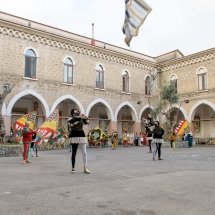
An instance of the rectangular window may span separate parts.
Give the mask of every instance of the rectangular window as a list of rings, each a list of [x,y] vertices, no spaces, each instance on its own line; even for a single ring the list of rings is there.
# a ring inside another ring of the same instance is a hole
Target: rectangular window
[[[36,78],[36,58],[34,57],[25,56],[25,77],[34,78]]]
[[[64,64],[64,80],[63,78],[64,83],[68,83],[73,84],[73,67],[68,65]]]
[[[170,83],[174,85],[173,86],[175,87],[175,94],[177,94],[177,79],[173,80],[171,80]]]
[[[198,90],[202,91],[200,90],[206,90],[207,89],[207,85],[206,74],[199,74],[198,77]]]
[[[96,88],[104,89],[104,75],[103,71],[96,71]]]
[[[129,77],[123,77],[123,92],[129,92]]]

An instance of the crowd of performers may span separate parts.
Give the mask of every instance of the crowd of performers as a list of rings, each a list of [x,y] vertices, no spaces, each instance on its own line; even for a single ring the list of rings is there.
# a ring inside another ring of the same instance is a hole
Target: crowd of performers
[[[42,145],[39,147],[44,151],[45,145],[49,151],[51,145],[56,149],[60,149],[63,145],[65,149],[69,146],[72,153],[71,158],[72,169],[71,172],[74,173],[75,171],[75,165],[77,150],[79,145],[81,150],[83,159],[83,172],[89,174],[90,172],[87,166],[87,156],[86,145],[89,143],[91,135],[85,136],[83,129],[83,125],[89,125],[89,118],[85,115],[80,113],[78,109],[72,109],[71,112],[71,118],[68,119],[68,124],[70,128],[70,133],[67,132],[57,140],[57,143],[53,144],[50,143],[55,137],[50,140],[47,138],[44,139]],[[144,119],[145,127],[145,133],[141,132],[140,135],[131,133],[130,134],[124,129],[122,133],[121,138],[125,147],[127,147],[131,144],[138,146],[138,145],[142,146],[148,144],[149,148],[149,153],[152,153],[153,157],[152,158],[154,161],[156,158],[156,154],[158,154],[158,160],[162,160],[161,155],[161,148],[163,140],[164,129],[160,126],[159,121],[153,121],[152,116],[148,113],[148,118]],[[38,157],[37,151],[38,147],[34,145],[34,141],[36,137],[36,130],[29,130],[29,122],[27,121],[23,130],[22,131],[23,153],[23,163],[31,163],[29,156],[33,156],[33,149],[36,148],[36,157]],[[116,149],[118,145],[119,137],[118,132],[113,129],[111,135],[103,132],[100,134],[102,138],[98,138],[99,142],[104,146],[110,137],[112,146],[112,150]],[[175,149],[176,132],[174,127],[171,132],[171,149]],[[187,133],[182,136],[184,140],[188,141],[190,147],[192,147],[192,132]],[[88,132],[92,134],[92,131]]]

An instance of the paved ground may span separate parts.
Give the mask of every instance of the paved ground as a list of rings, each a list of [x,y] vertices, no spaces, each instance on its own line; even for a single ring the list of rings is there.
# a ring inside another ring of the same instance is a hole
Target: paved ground
[[[162,149],[163,161],[152,161],[151,154],[147,153],[148,147],[134,147],[126,148],[120,147],[115,151],[107,149],[88,148],[88,164],[91,174],[87,175],[82,172],[83,168],[81,152],[78,150],[76,173],[70,173],[71,168],[70,159],[71,153],[66,150],[49,151],[39,152],[39,158],[32,157],[33,164],[21,164],[21,157],[7,158],[0,158],[0,215],[37,215],[41,214],[46,215],[109,215],[215,215],[215,147],[198,147],[178,149],[174,151],[167,149]]]

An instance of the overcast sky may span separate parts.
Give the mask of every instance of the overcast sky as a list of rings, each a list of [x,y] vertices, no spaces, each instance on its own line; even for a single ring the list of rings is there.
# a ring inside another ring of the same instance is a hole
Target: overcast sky
[[[131,42],[131,50],[140,52],[153,57],[178,49],[185,55],[187,55],[215,47],[215,0],[146,0],[152,11],[147,18],[145,22],[140,29],[138,37],[134,37]],[[93,22],[95,25],[95,39],[126,48],[124,41],[124,36],[121,29],[124,21],[125,13],[125,5],[124,0],[0,0],[0,11],[12,14],[32,20],[79,34],[84,36],[91,37],[92,33],[91,28]]]

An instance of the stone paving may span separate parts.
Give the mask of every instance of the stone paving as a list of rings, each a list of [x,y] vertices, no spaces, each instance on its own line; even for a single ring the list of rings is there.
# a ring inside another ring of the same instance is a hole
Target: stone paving
[[[180,148],[173,151],[167,148],[162,148],[162,161],[152,161],[152,154],[147,153],[149,147],[132,147],[128,148],[118,147],[115,151],[105,148],[87,148],[88,156],[88,166],[91,172],[89,175],[83,173],[83,168],[81,152],[82,151],[78,150],[76,169],[76,173],[70,173],[71,168],[70,159],[71,153],[66,150],[55,150],[39,152],[39,158],[32,157],[33,164],[21,164],[21,157],[0,157],[0,215],[34,215],[38,214],[53,215],[86,215],[177,215],[215,215],[215,209],[214,204],[215,200],[215,147],[204,147]]]

